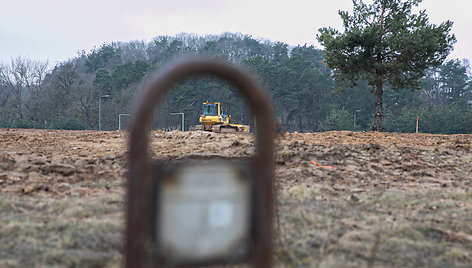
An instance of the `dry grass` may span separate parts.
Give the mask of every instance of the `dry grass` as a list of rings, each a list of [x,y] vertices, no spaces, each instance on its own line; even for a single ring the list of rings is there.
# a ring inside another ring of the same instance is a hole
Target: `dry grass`
[[[27,196],[0,196],[0,267],[119,267],[121,256],[123,224],[123,196],[116,194],[100,196],[94,196],[87,198],[74,197],[62,198],[46,198]]]
[[[472,261],[472,219],[469,210],[472,203],[472,194],[463,192],[431,191],[424,193],[413,193],[406,191],[370,192],[358,195],[340,196],[336,199],[324,200],[323,193],[297,188],[280,194],[280,225],[276,259],[279,267],[468,267]]]

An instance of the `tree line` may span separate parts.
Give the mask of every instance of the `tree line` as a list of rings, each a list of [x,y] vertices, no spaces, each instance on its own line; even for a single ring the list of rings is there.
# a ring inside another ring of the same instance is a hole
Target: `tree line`
[[[98,114],[101,109],[101,126],[103,130],[117,130],[119,115],[131,113],[133,101],[142,83],[171,60],[188,54],[218,57],[249,68],[261,81],[268,91],[272,100],[281,131],[312,132],[334,130],[369,130],[373,124],[374,97],[366,79],[359,78],[352,88],[342,84],[333,78],[333,70],[327,67],[322,50],[306,45],[292,47],[285,43],[254,39],[250,35],[227,33],[220,35],[201,36],[190,34],[182,34],[175,36],[158,36],[149,42],[139,41],[104,44],[89,51],[80,51],[74,58],[57,64],[50,69],[47,63],[24,58],[17,58],[0,65],[0,128],[98,129]],[[468,61],[455,59],[426,70],[417,88],[395,88],[384,84],[384,131],[415,132],[416,116],[420,121],[420,131],[432,133],[472,133],[472,95],[470,66]],[[210,76],[192,78],[181,83],[160,104],[152,125],[152,129],[180,129],[181,118],[170,114],[174,112],[185,112],[185,130],[197,125],[203,101],[220,101],[225,113],[230,114],[234,123],[253,124],[251,113],[232,85]],[[122,125],[126,128],[128,117],[124,115]]]

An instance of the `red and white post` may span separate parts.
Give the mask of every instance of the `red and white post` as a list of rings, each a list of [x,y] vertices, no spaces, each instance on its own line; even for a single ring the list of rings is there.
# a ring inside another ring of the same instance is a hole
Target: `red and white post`
[[[417,115],[416,122],[416,133],[418,133],[418,124],[419,118]]]

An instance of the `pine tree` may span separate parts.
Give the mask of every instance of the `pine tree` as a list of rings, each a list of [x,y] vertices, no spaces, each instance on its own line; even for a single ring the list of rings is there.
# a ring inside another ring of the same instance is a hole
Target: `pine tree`
[[[334,76],[337,81],[353,86],[360,79],[365,79],[372,88],[375,96],[374,123],[372,130],[382,132],[383,102],[382,98],[384,86],[388,85],[396,90],[402,88],[419,88],[419,79],[424,76],[426,69],[440,65],[451,51],[456,40],[454,35],[450,33],[453,23],[449,21],[444,22],[439,25],[429,24],[425,10],[414,13],[412,9],[420,4],[421,0],[374,0],[372,4],[366,4],[361,0],[353,0],[353,14],[340,10],[339,15],[343,21],[344,29],[342,33],[332,28],[323,28],[319,30],[318,40],[324,47],[324,55],[328,66],[334,70]]]

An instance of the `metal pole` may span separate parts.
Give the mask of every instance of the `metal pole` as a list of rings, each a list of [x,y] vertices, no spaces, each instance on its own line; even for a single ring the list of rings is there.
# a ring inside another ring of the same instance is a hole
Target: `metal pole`
[[[121,130],[121,117],[124,116],[128,116],[131,114],[119,114],[119,130]]]
[[[247,101],[251,108],[257,121],[256,140],[256,152],[253,165],[260,168],[254,168],[254,181],[253,208],[255,212],[253,226],[251,233],[253,245],[248,261],[253,267],[264,268],[271,267],[273,256],[273,218],[275,210],[273,205],[275,192],[274,183],[274,149],[275,125],[273,121],[272,106],[259,82],[253,78],[249,72],[231,64],[213,59],[195,58],[185,58],[160,70],[143,89],[135,102],[133,114],[134,118],[130,127],[128,156],[129,166],[127,185],[126,225],[124,267],[148,267],[160,265],[153,263],[151,239],[153,235],[151,226],[152,204],[153,203],[151,195],[154,181],[148,147],[149,142],[148,127],[151,121],[154,107],[176,83],[195,74],[213,74],[219,77],[232,82]]]
[[[355,110],[354,113],[354,128],[356,125],[356,113],[362,111],[360,110]]]
[[[419,118],[417,115],[416,122],[416,133],[418,133],[418,124]]]
[[[101,98],[107,98],[111,95],[103,95],[99,97],[99,125],[98,129],[100,132],[101,128]]]
[[[99,123],[98,129],[100,132],[101,128],[101,97],[99,97],[99,118],[98,122],[99,120],[98,124]]]
[[[181,115],[182,117],[181,130],[184,131],[184,113],[171,113],[171,115]]]

